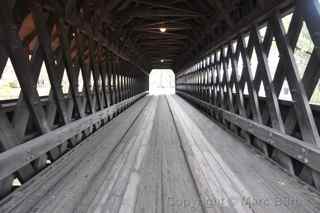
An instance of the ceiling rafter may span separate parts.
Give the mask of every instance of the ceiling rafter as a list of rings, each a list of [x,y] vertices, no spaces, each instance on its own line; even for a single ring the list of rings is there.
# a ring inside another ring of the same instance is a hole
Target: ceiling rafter
[[[212,31],[213,26],[216,27],[216,25],[210,25],[206,28],[206,32],[211,32],[211,36],[215,36],[210,42],[206,44],[206,48],[201,49],[201,51],[196,50],[196,46],[202,45],[206,37],[204,36],[193,46],[183,55],[177,60],[175,66],[176,70],[180,70],[182,68],[188,66],[184,62],[189,58],[193,56],[194,58],[194,51],[196,51],[197,56],[200,57],[208,55],[210,51],[218,45],[221,45],[221,42],[225,40],[227,37],[231,37],[237,35],[240,31],[245,29],[244,26],[248,26],[248,22],[252,23],[262,21],[265,16],[270,13],[276,9],[284,8],[289,6],[294,0],[275,0],[267,2],[263,0],[263,8],[261,8],[261,4],[257,1],[257,7],[244,17],[240,20],[239,20],[234,28],[229,28],[223,32],[222,31],[219,35],[215,35],[213,29]]]
[[[90,29],[91,34],[101,40],[107,40],[112,44],[112,48],[122,53],[125,53],[136,61],[150,62],[152,66],[160,66],[167,65],[171,68],[177,69],[196,55],[200,54],[202,50],[210,47],[221,39],[229,32],[234,32],[242,22],[247,22],[249,17],[253,14],[259,15],[271,4],[277,4],[286,0],[165,0],[161,1],[153,0],[70,0],[66,3],[65,10],[68,17],[72,14],[78,14],[75,18],[78,25],[83,28]],[[165,58],[167,59],[166,64],[160,61]],[[165,28],[165,32],[161,32],[159,28]]]
[[[66,23],[74,27],[76,27],[85,35],[89,37],[97,42],[102,46],[106,48],[114,54],[126,61],[127,61],[134,65],[142,71],[146,73],[150,66],[143,63],[141,59],[136,55],[129,55],[127,50],[126,52],[119,44],[121,43],[119,40],[115,39],[110,36],[109,37],[98,31],[94,26],[102,24],[98,23],[95,25],[90,25],[92,20],[83,20],[83,14],[82,10],[76,12],[75,9],[63,10],[62,6],[55,1],[51,7],[55,10],[51,12],[59,13],[61,17],[62,16],[66,16]],[[69,5],[76,6],[75,0],[70,0],[66,3]],[[132,44],[129,48],[135,48]]]
[[[221,0],[212,1],[208,0],[207,2],[212,6],[216,8],[220,13],[220,16],[224,17],[223,18],[229,26],[229,27],[233,29],[234,27],[234,22],[230,16],[230,15],[227,11],[223,6]]]
[[[201,16],[201,13],[198,12],[193,10],[185,9],[184,9],[170,5],[171,4],[166,4],[152,1],[138,0],[134,0],[135,2],[151,6],[155,7],[164,8],[177,11],[199,15]]]

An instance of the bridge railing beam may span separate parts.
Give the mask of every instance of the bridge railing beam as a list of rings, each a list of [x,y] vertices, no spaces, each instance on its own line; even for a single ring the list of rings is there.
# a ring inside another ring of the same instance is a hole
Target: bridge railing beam
[[[4,0],[0,9],[0,79],[6,81],[2,75],[4,71],[12,71],[11,77],[17,76],[15,82],[21,90],[19,95],[8,100],[0,100],[0,157],[2,162],[9,160],[11,164],[0,168],[5,170],[0,177],[0,198],[6,196],[14,189],[12,180],[17,179],[22,185],[36,175],[44,168],[63,156],[66,152],[73,148],[91,134],[146,94],[148,76],[141,72],[140,68],[131,63],[99,41],[83,32],[79,27],[68,24],[64,16],[57,16],[57,13],[53,12],[32,1],[28,7],[20,7],[17,15],[13,7],[19,7],[21,3]],[[40,81],[47,82],[43,84],[48,91],[48,95],[39,94]],[[20,157],[12,153],[23,151]],[[3,99],[4,91],[0,90],[0,95]],[[126,50],[121,50],[124,56]],[[12,62],[12,66],[8,67]]]
[[[320,20],[320,3],[315,0],[297,0],[293,5],[285,10],[274,9],[264,17],[264,22],[257,22],[253,21],[233,35],[229,36],[224,40],[219,41],[220,45],[215,47],[206,55],[196,61],[189,68],[179,71],[176,80],[177,93],[188,100],[196,104],[224,127],[250,144],[261,150],[263,154],[276,161],[291,174],[299,177],[320,190],[320,148],[319,133],[320,127],[319,122],[320,114],[315,110],[316,106],[310,104],[311,97],[317,88],[320,76],[318,68],[320,64],[319,43],[319,33],[317,20]],[[303,27],[304,23],[307,28],[314,46],[304,71],[298,66],[295,51],[297,51],[299,38],[305,34]],[[270,67],[274,61],[270,61],[271,48],[277,48],[279,55],[278,65],[273,74]],[[284,103],[280,97],[281,91],[286,79],[292,99]],[[283,23],[282,17],[292,12],[292,18],[287,31]],[[265,28],[265,34],[261,36],[261,29]],[[254,66],[253,52],[257,60]],[[264,94],[259,94],[263,85]]]

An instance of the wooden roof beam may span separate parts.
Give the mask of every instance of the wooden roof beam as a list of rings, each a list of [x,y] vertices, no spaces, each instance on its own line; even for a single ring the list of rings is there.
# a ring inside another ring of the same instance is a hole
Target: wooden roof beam
[[[230,16],[228,12],[223,6],[221,0],[217,0],[213,1],[211,0],[206,1],[212,6],[217,9],[220,13],[220,17],[221,15],[231,29],[235,28],[234,27],[234,22]]]
[[[131,10],[128,12],[120,14],[119,17],[122,17],[127,19],[129,17],[143,18],[150,17],[196,17],[194,18],[201,17],[202,15],[202,14],[187,12],[180,11],[169,9],[152,9],[143,8],[139,9],[135,9]]]
[[[179,7],[170,6],[170,4],[166,4],[152,1],[138,0],[134,0],[135,2],[151,6],[156,7],[169,9],[173,10],[178,11],[189,13],[193,13],[198,15],[202,15],[196,11],[191,10],[187,9],[177,8]]]

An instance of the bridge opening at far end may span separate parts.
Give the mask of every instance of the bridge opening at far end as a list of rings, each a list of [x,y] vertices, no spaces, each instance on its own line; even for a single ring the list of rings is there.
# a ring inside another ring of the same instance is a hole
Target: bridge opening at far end
[[[172,69],[153,69],[150,74],[149,77],[149,94],[152,95],[168,95],[175,94],[175,75]]]

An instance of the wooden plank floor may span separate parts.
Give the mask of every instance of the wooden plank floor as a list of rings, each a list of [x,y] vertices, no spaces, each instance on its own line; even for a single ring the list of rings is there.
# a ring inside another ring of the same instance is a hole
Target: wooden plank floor
[[[214,208],[221,207],[222,211],[217,209],[210,212],[280,212],[282,213],[319,212],[320,206],[320,199],[319,195],[313,192],[307,186],[296,179],[288,175],[277,166],[266,159],[252,148],[246,145],[225,131],[185,101],[179,97],[169,97],[169,102],[178,127],[178,132],[185,137],[186,145],[186,149],[191,149],[192,140],[199,151],[190,157],[198,158],[201,160],[196,161],[194,167],[198,168],[200,164],[204,164],[200,170],[203,172],[204,179],[207,183],[204,188],[210,187],[213,199],[218,199]],[[196,177],[194,179],[201,179]]]
[[[320,196],[296,179],[288,175],[271,162],[265,159],[253,149],[232,136],[226,132],[178,96],[163,96],[153,97],[149,96],[139,101],[90,137],[76,148],[54,163],[33,179],[0,202],[0,212],[7,213],[11,212],[66,213],[74,212],[105,213],[131,213],[226,212],[251,212],[308,213],[320,211]]]

